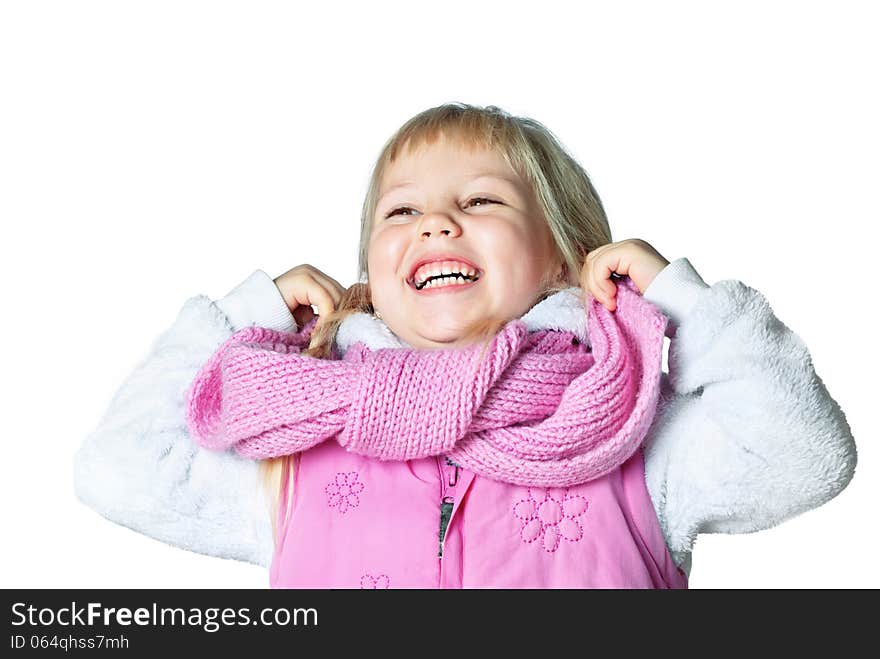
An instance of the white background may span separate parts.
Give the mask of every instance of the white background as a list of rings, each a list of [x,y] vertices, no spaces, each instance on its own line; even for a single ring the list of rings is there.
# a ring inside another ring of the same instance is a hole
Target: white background
[[[186,552],[109,522],[74,498],[71,457],[102,416],[112,395],[188,297],[202,293],[218,299],[259,267],[274,277],[297,264],[309,262],[347,285],[355,282],[359,214],[369,172],[382,144],[401,123],[421,110],[450,100],[493,105],[539,120],[553,131],[590,173],[609,214],[615,240],[642,237],[670,260],[686,255],[708,283],[735,278],[763,292],[779,318],[807,342],[818,374],[847,415],[859,448],[859,466],[851,485],[830,503],[767,531],[739,536],[700,536],[694,554],[691,587],[878,587],[878,497],[876,295],[880,160],[877,21],[869,2],[601,3],[430,2],[304,3],[152,2],[7,2],[0,6],[0,219],[2,230],[2,418],[0,587],[268,587],[265,568]]]

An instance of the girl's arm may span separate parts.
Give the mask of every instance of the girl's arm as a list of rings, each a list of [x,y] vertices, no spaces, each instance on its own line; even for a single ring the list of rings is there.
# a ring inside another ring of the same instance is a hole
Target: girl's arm
[[[147,355],[120,386],[95,430],[86,438],[74,458],[75,491],[80,500],[110,520],[167,543],[204,554],[240,560],[267,566],[271,560],[272,544],[269,511],[258,480],[257,463],[228,452],[215,452],[199,448],[190,438],[186,424],[184,393],[200,368],[224,341],[240,328],[255,325],[285,331],[297,331],[294,319],[272,279],[259,269],[226,296],[216,302],[201,294],[186,301],[173,324],[157,338]]]
[[[661,402],[645,443],[646,482],[669,548],[676,563],[689,572],[692,547],[698,533],[746,533],[771,527],[830,500],[851,481],[856,463],[856,446],[845,416],[816,373],[805,343],[775,316],[763,295],[737,280],[722,280],[709,288],[684,257],[667,265],[644,292],[644,297],[655,304],[669,317],[669,373],[661,376]]]

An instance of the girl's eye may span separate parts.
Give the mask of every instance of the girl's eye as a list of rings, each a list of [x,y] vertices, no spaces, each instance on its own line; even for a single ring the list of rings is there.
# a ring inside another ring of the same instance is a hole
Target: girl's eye
[[[386,214],[386,219],[398,214],[400,214],[400,211],[409,210],[411,211],[414,210],[408,207],[400,207],[395,209],[394,209]]]
[[[399,214],[403,214],[402,211],[413,211],[413,209],[409,207],[400,207],[394,209],[387,213],[385,217],[386,219]],[[478,198],[480,197],[469,200],[465,205],[466,207],[469,206],[475,202],[486,202],[490,204],[494,204],[501,203],[492,199],[486,198]]]
[[[500,203],[492,199],[484,198],[474,198],[470,200],[466,206],[471,204],[471,203],[479,201],[491,203]]]

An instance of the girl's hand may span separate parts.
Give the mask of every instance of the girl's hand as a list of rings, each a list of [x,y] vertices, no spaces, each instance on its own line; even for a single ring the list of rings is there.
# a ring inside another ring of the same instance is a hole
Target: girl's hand
[[[296,266],[273,280],[296,321],[300,329],[316,315],[310,305],[316,305],[319,317],[316,327],[320,325],[327,316],[334,311],[340,301],[345,290],[336,280],[310,265],[305,264]]]
[[[642,295],[655,277],[669,262],[648,243],[639,239],[628,239],[622,241],[601,246],[588,253],[580,275],[581,288],[587,293],[591,294],[610,311],[615,311],[617,286],[611,279],[612,272],[622,276],[629,276]]]

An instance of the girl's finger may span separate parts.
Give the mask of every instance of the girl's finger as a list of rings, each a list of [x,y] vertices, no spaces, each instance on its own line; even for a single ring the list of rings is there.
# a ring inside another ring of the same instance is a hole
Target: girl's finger
[[[594,298],[596,295],[595,290],[592,284],[589,264],[586,262],[584,266],[581,270],[580,277],[580,286],[582,290],[584,304],[589,304],[591,294]]]
[[[317,324],[321,325],[326,317],[336,309],[336,303],[332,296],[323,283],[316,278],[313,278],[313,285],[306,290],[307,304],[316,306],[316,312],[319,317]]]
[[[322,272],[318,271],[313,276],[315,279],[320,281],[324,287],[329,293],[337,306],[341,303],[342,296],[346,290],[336,280]]]
[[[584,303],[589,305],[591,296],[602,304],[604,304],[605,292],[599,287],[593,274],[593,269],[595,265],[595,260],[588,255],[588,259],[581,271],[581,287],[584,293]]]
[[[591,270],[591,275],[594,281],[594,285],[601,291],[602,302],[609,310],[613,310],[616,305],[615,298],[617,290],[616,286],[610,278],[612,272],[614,272],[618,261],[613,255],[607,255],[603,258],[599,258],[595,261]]]
[[[595,279],[589,271],[587,271],[583,278],[582,288],[584,292],[584,302],[588,307],[591,306],[590,301],[590,296],[604,306],[608,308],[608,300],[607,293],[596,283]]]

